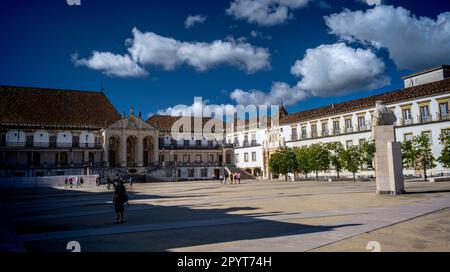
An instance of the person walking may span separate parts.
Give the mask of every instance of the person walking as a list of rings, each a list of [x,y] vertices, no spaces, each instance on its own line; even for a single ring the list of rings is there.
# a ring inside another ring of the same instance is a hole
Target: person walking
[[[64,185],[65,183],[64,187],[67,188],[68,188],[68,186],[69,182],[67,176],[65,179]]]
[[[69,178],[69,182],[70,188],[73,188],[73,176]]]
[[[129,178],[129,184],[131,190],[133,187],[133,180],[131,176]]]
[[[111,178],[112,177],[108,176],[107,181],[107,188],[109,191],[111,184]]]
[[[128,197],[125,186],[124,185],[122,180],[118,180],[117,185],[114,192],[113,201],[115,209],[116,214],[116,218],[115,223],[123,223],[125,222],[124,217],[124,204],[128,202]]]
[[[234,184],[234,175],[231,171],[230,176],[230,184]]]
[[[228,179],[229,175],[227,171],[225,171],[224,177],[225,183],[225,185]]]
[[[80,186],[82,189],[84,182],[84,180],[82,176],[80,178]]]
[[[241,182],[240,183],[241,179],[241,175],[239,172],[237,173],[236,174],[239,185]]]
[[[80,182],[77,176],[74,177],[75,181],[74,179],[76,186],[76,188],[79,188],[80,186]]]

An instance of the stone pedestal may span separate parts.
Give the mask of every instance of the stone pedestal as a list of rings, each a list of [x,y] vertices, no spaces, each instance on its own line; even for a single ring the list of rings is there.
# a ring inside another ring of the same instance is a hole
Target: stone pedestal
[[[400,143],[395,141],[395,133],[393,125],[385,125],[383,126],[374,126],[373,131],[376,149],[375,158],[375,166],[376,178],[377,194],[400,194],[404,193],[403,167],[402,166],[401,148]]]

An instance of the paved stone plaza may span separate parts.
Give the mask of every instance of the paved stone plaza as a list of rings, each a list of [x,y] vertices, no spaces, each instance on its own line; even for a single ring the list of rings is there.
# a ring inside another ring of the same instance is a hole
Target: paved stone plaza
[[[245,181],[239,185],[222,185],[217,182],[206,181],[198,182],[135,184],[129,194],[131,201],[126,210],[126,224],[113,224],[115,217],[111,203],[112,193],[103,186],[78,189],[48,188],[20,189],[1,189],[1,208],[9,220],[2,220],[2,240],[12,245],[14,240],[21,241],[27,251],[65,251],[68,241],[79,241],[82,251],[366,251],[366,245],[371,241],[379,242],[383,251],[450,251],[450,182],[431,183],[409,182],[405,184],[408,194],[397,196],[376,196],[373,182],[325,182]],[[17,235],[14,239],[12,227],[10,232],[5,231],[12,224]]]

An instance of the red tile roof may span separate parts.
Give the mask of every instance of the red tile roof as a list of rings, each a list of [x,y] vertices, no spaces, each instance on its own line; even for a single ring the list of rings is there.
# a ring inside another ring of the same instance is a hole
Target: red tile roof
[[[394,91],[345,102],[314,109],[302,111],[286,115],[284,118],[280,119],[280,124],[285,124],[308,121],[308,120],[321,118],[333,115],[340,114],[347,112],[366,109],[374,107],[376,101],[380,100],[387,104],[392,103],[399,102],[403,100],[407,100],[441,93],[450,92],[450,78],[448,78],[443,80],[413,87],[406,88]]]
[[[59,126],[70,127],[78,127],[103,128],[115,121],[119,120],[121,116],[110,102],[106,95],[100,92],[94,92],[28,87],[6,86],[0,86],[0,125],[23,125],[49,127]]]

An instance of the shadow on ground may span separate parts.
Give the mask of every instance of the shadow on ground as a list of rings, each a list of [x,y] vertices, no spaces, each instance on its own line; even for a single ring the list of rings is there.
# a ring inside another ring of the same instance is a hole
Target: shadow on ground
[[[262,218],[255,218],[281,214],[285,212],[258,213],[254,207],[217,208],[214,204],[203,208],[196,206],[194,202],[188,205],[159,205],[137,202],[126,208],[127,223],[117,225],[113,224],[114,213],[111,201],[113,191],[101,192],[73,191],[50,188],[40,188],[38,189],[26,189],[2,190],[0,203],[6,215],[14,225],[17,234],[28,251],[66,251],[66,243],[73,240],[79,241],[83,246],[84,251],[165,251],[173,249],[212,244],[320,232],[326,232],[334,229],[355,225],[347,224],[331,226],[309,225],[278,221]],[[134,191],[129,193],[130,202],[138,200],[156,200],[184,198],[192,199],[199,198],[205,195],[185,195],[167,196],[153,195]]]

